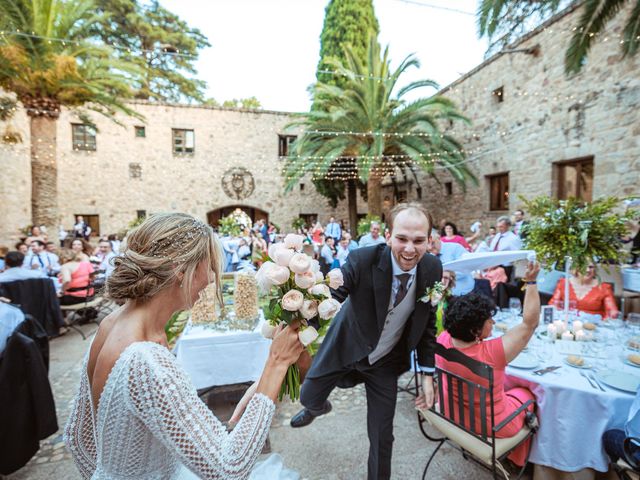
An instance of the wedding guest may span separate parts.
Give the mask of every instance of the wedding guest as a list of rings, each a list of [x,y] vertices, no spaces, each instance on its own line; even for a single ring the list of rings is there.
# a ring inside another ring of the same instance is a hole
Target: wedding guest
[[[27,268],[23,268],[24,256],[21,252],[15,251],[7,252],[5,259],[5,270],[0,273],[0,283],[10,282],[35,278],[48,278],[46,274],[41,270],[39,269],[32,270]],[[53,278],[49,277],[53,282]]]
[[[484,240],[488,249],[491,244],[496,234],[496,227],[494,226],[490,226],[489,229],[489,233],[485,238]]]
[[[56,242],[48,241],[45,246],[45,250],[50,253],[55,254],[57,255],[58,251],[58,249],[55,243]]]
[[[221,248],[210,227],[187,214],[158,214],[149,216],[141,225],[128,234],[126,249],[115,260],[115,271],[108,281],[108,294],[113,300],[125,303],[102,321],[86,355],[81,371],[80,384],[64,433],[64,439],[83,478],[248,478],[267,438],[275,410],[275,403],[288,368],[304,351],[295,329],[278,327],[267,360],[253,396],[231,434],[199,397],[189,377],[168,348],[165,327],[173,312],[191,308],[204,288],[214,283],[221,301]],[[262,472],[262,478],[279,478],[274,472]],[[95,416],[108,428],[96,429]]]
[[[510,230],[511,226],[511,220],[506,216],[500,216],[497,221],[497,232],[489,245],[489,251],[514,251],[522,249],[522,243],[520,238]],[[513,271],[513,266],[510,264],[502,264],[508,279],[510,279]]]
[[[428,249],[429,253],[437,257],[444,264],[458,259],[468,252],[458,243],[443,243],[438,232],[434,229],[431,233],[431,238],[429,242]],[[461,272],[456,274],[456,279],[452,291],[453,295],[459,296],[469,293],[474,289],[475,282],[472,276],[467,273]]]
[[[596,276],[594,264],[589,264],[584,275],[575,270],[569,282],[569,300],[577,302],[577,310],[588,313],[601,315],[603,319],[610,318],[616,318],[619,313],[611,285],[607,283],[600,283]],[[549,302],[551,306],[556,302],[563,302],[565,291],[565,278],[561,278],[558,282],[553,295]]]
[[[5,257],[8,252],[9,252],[9,248],[8,247],[4,245],[0,245],[0,272],[2,272],[5,268]]]
[[[339,241],[342,236],[342,229],[339,223],[335,221],[335,217],[331,216],[329,221],[325,228],[324,233],[326,237],[332,237],[336,243]]]
[[[386,239],[381,234],[381,227],[380,222],[372,221],[370,225],[370,232],[362,236],[359,241],[359,247],[366,247],[386,243]]]
[[[339,263],[339,267],[342,267],[346,261],[348,256],[350,252],[349,247],[349,239],[343,236],[336,248],[336,258]]]
[[[441,238],[442,243],[455,243],[459,244],[468,251],[471,251],[471,248],[463,236],[459,234],[458,230],[455,224],[447,221],[444,225],[440,232]]]
[[[507,283],[508,279],[503,266],[497,266],[488,268],[481,272],[480,277],[489,280],[492,292],[496,292],[495,291],[499,283]]]
[[[268,249],[267,245],[264,239],[260,233],[254,234],[252,231],[251,238],[251,255],[252,263],[258,268],[262,265],[265,253],[267,253]]]
[[[28,245],[23,242],[19,242],[15,244],[15,249],[24,255],[27,255],[29,251],[29,249]]]
[[[484,241],[481,239],[482,231],[482,222],[476,221],[471,225],[470,230],[473,234],[471,236],[465,237],[466,242],[470,245],[471,251],[476,251],[480,244]]]
[[[524,219],[525,215],[523,210],[519,209],[514,212],[514,220],[513,233],[517,235],[522,239],[525,239],[527,235],[526,228],[529,222]]]
[[[37,226],[32,226],[30,230],[30,235],[25,239],[24,243],[28,246],[30,246],[33,240],[39,240],[45,243],[47,242],[47,235],[43,231],[41,227]]]
[[[63,248],[64,246],[65,241],[69,234],[64,228],[62,224],[61,226],[60,224],[58,234],[60,248]]]
[[[640,464],[640,444],[637,443],[640,438],[640,386],[636,392],[635,397],[628,414],[624,429],[613,429],[605,431],[602,439],[605,452],[609,455],[611,462],[615,464],[620,458],[628,459],[624,452],[624,446],[625,440],[628,444],[628,451],[632,458],[631,458],[636,464]]]
[[[81,238],[88,241],[91,232],[91,228],[89,226],[84,220],[83,215],[76,216],[76,222],[74,226],[74,236],[77,238]]]
[[[333,264],[335,259],[336,251],[334,244],[334,239],[330,236],[325,236],[325,243],[322,247],[320,251],[320,260],[321,270],[325,276],[327,272],[333,268]]]
[[[523,310],[523,322],[509,330],[501,337],[491,339],[494,322],[492,316],[495,311],[495,305],[491,299],[474,293],[455,298],[450,304],[444,318],[445,331],[438,337],[438,343],[447,348],[454,348],[474,359],[492,366],[494,378],[493,396],[494,404],[494,421],[496,425],[500,423],[526,402],[536,398],[528,388],[518,387],[505,391],[505,368],[526,346],[535,331],[539,321],[540,302],[535,280],[539,271],[538,264],[529,263],[523,278],[527,285]],[[438,367],[469,380],[486,386],[486,380],[475,375],[461,365],[436,357],[436,363]],[[525,413],[522,412],[496,433],[496,438],[511,437],[521,430],[525,421]],[[530,440],[515,449],[508,457],[516,465],[523,466],[526,461]],[[475,403],[476,432],[480,430],[480,402]],[[447,389],[443,386],[445,409],[449,401]],[[465,418],[470,418],[468,403],[464,400]],[[461,401],[454,392],[454,409],[459,409],[457,404]],[[488,421],[491,414],[489,401],[486,403]],[[528,410],[533,412],[533,404]],[[490,422],[487,428],[491,428]]]
[[[88,261],[84,260],[72,250],[64,249],[61,253],[61,260],[62,264],[59,277],[62,285],[60,301],[60,305],[72,305],[84,302],[86,298],[93,296],[93,288],[89,288],[94,270],[93,265]]]
[[[79,260],[88,262],[93,254],[93,249],[89,243],[85,239],[81,238],[75,238],[71,243],[71,249],[75,254]]]
[[[45,275],[54,276],[58,274],[61,268],[58,256],[54,253],[51,253],[45,250],[46,245],[42,240],[34,239],[30,246],[31,252],[24,257],[23,267],[34,270],[41,270]]]
[[[116,255],[118,255],[120,251],[121,242],[119,239],[117,234],[110,234],[107,239],[110,243],[111,247],[111,251]]]
[[[111,250],[111,242],[108,240],[101,240],[98,244],[98,251],[96,252],[97,264],[97,269],[104,274],[105,279],[109,277],[113,271],[114,268],[112,259],[117,255]]]
[[[322,245],[323,241],[321,237],[323,235],[324,231],[324,230],[321,223],[320,222],[316,222],[311,232],[312,240],[315,245]]]

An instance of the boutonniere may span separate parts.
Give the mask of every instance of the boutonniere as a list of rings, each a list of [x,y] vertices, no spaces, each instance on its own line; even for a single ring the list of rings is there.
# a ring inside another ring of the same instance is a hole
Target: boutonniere
[[[442,282],[438,281],[431,287],[426,288],[425,295],[419,298],[419,301],[426,303],[430,302],[432,306],[437,306],[441,302],[444,297],[446,288]]]

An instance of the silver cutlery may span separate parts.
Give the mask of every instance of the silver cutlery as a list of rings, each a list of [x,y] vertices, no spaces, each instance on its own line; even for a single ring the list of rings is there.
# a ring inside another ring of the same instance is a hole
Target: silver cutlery
[[[534,371],[533,374],[541,376],[547,373],[550,373],[562,367],[560,366],[550,366],[545,368]]]
[[[586,379],[589,383],[592,388],[598,390],[598,387],[594,384],[590,378],[585,372],[581,371],[580,370],[580,375]]]
[[[592,373],[589,375],[591,378],[601,391],[605,392],[606,391],[602,386],[595,375],[595,374]]]

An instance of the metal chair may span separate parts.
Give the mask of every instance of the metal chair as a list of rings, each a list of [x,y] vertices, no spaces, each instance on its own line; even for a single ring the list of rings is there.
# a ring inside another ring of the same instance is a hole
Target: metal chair
[[[456,349],[446,349],[442,344],[437,344],[435,353],[449,362],[460,364],[482,379],[486,385],[482,385],[440,368],[436,366],[434,379],[437,385],[437,402],[430,410],[418,410],[419,425],[424,437],[438,444],[428,460],[422,476],[424,480],[431,462],[442,445],[447,442],[461,451],[464,458],[472,460],[491,471],[495,480],[500,473],[505,480],[510,478],[509,474],[501,463],[515,448],[533,436],[537,428],[528,426],[528,421],[514,437],[497,438],[496,434],[517,416],[528,408],[534,401],[529,400],[500,423],[495,426],[493,392],[494,388],[493,369],[490,365],[474,360]],[[427,432],[425,426],[426,422],[435,428],[442,437],[437,439]],[[530,451],[529,449],[527,460],[516,478],[520,479],[525,469]],[[479,406],[479,427],[476,418],[476,406]],[[460,401],[454,404],[454,391]],[[416,388],[420,387],[416,375]],[[467,409],[463,400],[467,400]]]
[[[628,437],[624,439],[623,447],[623,451],[626,457],[619,459],[617,463],[613,465],[613,469],[621,480],[640,480],[640,464],[634,460],[631,450],[631,443],[640,444],[640,438]]]
[[[96,310],[97,314],[95,318],[88,319],[89,321],[99,325],[98,317],[101,312],[113,310],[113,303],[101,296],[100,296],[93,283],[90,283],[86,286],[67,289],[65,293],[73,292],[86,291],[87,293],[83,298],[82,302],[70,305],[60,305],[60,309],[65,313],[70,314],[65,320],[66,326],[78,332],[85,341],[87,337],[77,325],[82,318],[80,314],[83,310],[92,308]],[[89,292],[94,292],[90,296]]]

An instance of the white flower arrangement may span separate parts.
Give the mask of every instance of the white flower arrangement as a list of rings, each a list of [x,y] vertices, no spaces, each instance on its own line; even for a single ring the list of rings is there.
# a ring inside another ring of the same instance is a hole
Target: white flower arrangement
[[[431,303],[432,306],[437,306],[442,300],[444,296],[446,288],[442,282],[438,280],[432,287],[428,287],[425,291],[425,295],[419,298],[419,301],[426,303]]]

